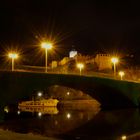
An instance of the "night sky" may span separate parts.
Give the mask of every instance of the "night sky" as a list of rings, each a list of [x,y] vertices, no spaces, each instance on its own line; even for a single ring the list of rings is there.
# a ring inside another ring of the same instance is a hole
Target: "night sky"
[[[55,51],[56,51],[55,55],[51,55],[51,59],[55,59],[60,58],[64,56],[68,56],[68,52],[72,49],[72,46],[81,53],[86,54],[92,55],[99,51],[108,52],[115,52],[127,54],[132,54],[139,58],[140,44],[140,12],[139,3],[134,1],[128,2],[122,2],[122,0],[114,2],[100,1],[87,1],[89,0],[81,1],[75,0],[74,2],[70,0],[65,1],[41,0],[5,0],[0,2],[0,50],[1,48],[0,54],[2,55],[3,50],[7,49],[7,47],[18,46],[22,50],[24,55],[34,54],[40,39],[41,38],[46,38],[54,40],[56,48]]]

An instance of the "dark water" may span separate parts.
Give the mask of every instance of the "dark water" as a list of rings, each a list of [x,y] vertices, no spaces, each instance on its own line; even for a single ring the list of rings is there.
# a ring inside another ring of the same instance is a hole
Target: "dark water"
[[[110,111],[102,111],[100,108],[96,107],[92,107],[88,107],[83,109],[76,108],[78,109],[72,108],[61,107],[57,108],[49,108],[43,109],[39,108],[35,110],[32,108],[27,108],[19,111],[17,107],[11,107],[5,108],[4,119],[4,123],[3,121],[0,125],[1,128],[10,130],[21,133],[29,133],[40,134],[44,136],[57,137],[57,138],[66,139],[78,139],[93,140],[91,139],[98,140],[113,140],[120,139],[124,135],[128,136],[129,135],[140,131],[140,113],[139,109],[126,109]]]
[[[45,90],[44,93],[43,98],[48,98],[52,97],[58,99],[60,103],[57,107],[35,108],[31,108],[27,107],[18,109],[17,105],[11,105],[4,108],[4,114],[0,112],[0,119],[4,120],[0,122],[0,128],[7,130],[9,130],[20,133],[30,133],[37,134],[49,137],[53,137],[67,140],[72,139],[96,140],[116,140],[124,138],[123,140],[126,138],[121,136],[127,136],[135,133],[140,131],[140,113],[139,109],[133,109],[111,110],[101,110],[99,102],[95,100],[91,97],[83,92],[72,89],[56,85],[49,88],[47,92],[47,96],[45,96]],[[39,91],[35,91],[29,99],[39,100],[43,97],[38,96]]]

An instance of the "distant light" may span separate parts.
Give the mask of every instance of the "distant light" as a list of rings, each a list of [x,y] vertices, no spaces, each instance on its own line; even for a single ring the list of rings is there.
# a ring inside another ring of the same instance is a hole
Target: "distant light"
[[[41,45],[41,47],[47,49],[51,49],[52,48],[52,44],[48,42],[42,42]]]
[[[84,64],[80,63],[78,63],[77,66],[79,68],[80,74],[80,76],[83,68],[84,68]]]
[[[126,140],[128,138],[124,135],[120,138],[122,138],[122,140]]]
[[[56,124],[54,125],[58,125],[58,121],[56,119],[54,123]]]
[[[117,57],[113,57],[111,60],[112,63],[118,63],[119,59]]]
[[[17,111],[18,116],[21,112],[19,111]]]
[[[124,76],[126,74],[122,71],[120,71],[119,74],[120,76]]]
[[[71,114],[69,113],[68,112],[66,117],[69,119],[71,118]]]
[[[70,95],[70,92],[67,92],[67,95]]]
[[[40,112],[38,112],[38,116],[41,117],[42,115],[42,113]]]
[[[84,64],[80,63],[78,63],[77,66],[79,69],[83,69],[84,68]]]
[[[9,113],[9,110],[7,106],[5,107],[4,108],[4,112]]]
[[[70,58],[74,58],[77,54],[77,51],[73,50],[71,52],[70,50],[69,56]]]
[[[18,58],[18,54],[14,53],[10,53],[8,54],[9,58],[17,59]]]
[[[119,74],[121,78],[121,80],[123,80],[123,76],[126,74],[122,71],[120,71]]]
[[[40,92],[39,91],[37,95],[40,97],[42,96],[42,93]]]

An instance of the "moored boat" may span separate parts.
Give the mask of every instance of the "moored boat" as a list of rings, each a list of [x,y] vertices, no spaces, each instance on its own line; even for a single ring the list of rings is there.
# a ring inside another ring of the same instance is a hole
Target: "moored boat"
[[[17,107],[56,107],[59,101],[56,99],[40,99],[42,100],[37,100],[33,101],[35,100],[29,101],[23,101],[17,105],[19,106]]]
[[[49,107],[51,106],[43,107],[33,107],[23,106],[19,106],[18,109],[23,112],[33,112],[31,113],[37,112],[43,114],[58,114],[59,110],[58,111],[57,107],[51,107],[53,106]]]

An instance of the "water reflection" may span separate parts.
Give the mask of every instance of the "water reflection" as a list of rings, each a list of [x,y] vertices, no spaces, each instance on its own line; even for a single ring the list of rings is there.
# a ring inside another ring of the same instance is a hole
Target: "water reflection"
[[[63,106],[58,108],[54,107],[36,108],[25,107],[18,109],[19,108],[15,108],[5,107],[8,109],[5,109],[5,116],[4,118],[5,120],[3,124],[1,124],[1,127],[5,129],[11,130],[16,132],[25,133],[32,133],[39,134],[47,136],[59,136],[69,132],[72,130],[77,128],[83,125],[96,116],[96,115],[100,110],[100,108],[96,107],[88,107],[91,109],[86,109],[86,110],[82,108],[78,110],[73,108]]]
[[[17,114],[20,115],[21,111],[20,112],[18,109]]]
[[[127,138],[124,134],[121,138],[122,140],[126,140]]]
[[[38,114],[42,114],[38,116],[41,116],[43,114],[58,114],[58,112],[59,112],[57,107],[27,107],[25,106],[21,107],[22,106],[18,107],[20,111],[25,112],[30,112],[35,113],[33,112],[38,112]]]
[[[0,127],[7,130],[10,130],[21,133],[29,133],[40,134],[46,136],[59,137],[65,139],[84,139],[107,140],[122,140],[129,139],[129,135],[133,134],[140,131],[140,114],[139,109],[132,109],[112,110],[100,111],[100,103],[94,100],[89,96],[79,91],[78,92],[72,89],[66,88],[62,88],[58,86],[54,86],[49,89],[50,90],[49,95],[47,93],[47,98],[53,97],[58,98],[59,102],[58,107],[48,107],[44,108],[40,107],[22,107],[18,108],[17,106],[5,106],[3,115],[3,111],[0,116],[3,120],[4,115],[4,122],[0,123]],[[34,100],[38,99],[39,100],[45,97],[41,95],[45,95],[40,90],[37,95],[36,92],[33,98]]]
[[[90,107],[80,109],[67,107],[61,107],[57,108],[58,112],[57,114],[50,114],[44,113],[40,110],[33,112],[33,109],[31,112],[28,110],[18,110],[18,108],[9,108],[5,110],[5,121],[0,125],[2,128],[11,130],[16,132],[25,133],[32,133],[39,134],[47,136],[60,137],[66,139],[88,139],[115,140],[124,140],[129,138],[129,135],[133,134],[140,131],[140,114],[139,109],[128,109],[109,111],[100,111],[100,109],[95,107],[92,107],[88,106]],[[20,111],[20,113],[17,112]]]

